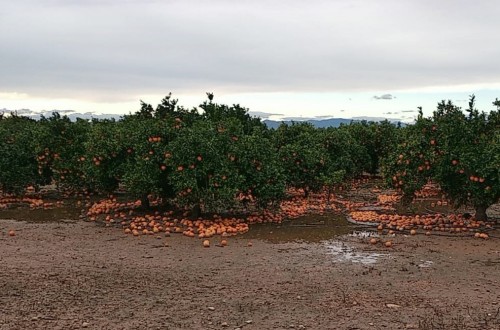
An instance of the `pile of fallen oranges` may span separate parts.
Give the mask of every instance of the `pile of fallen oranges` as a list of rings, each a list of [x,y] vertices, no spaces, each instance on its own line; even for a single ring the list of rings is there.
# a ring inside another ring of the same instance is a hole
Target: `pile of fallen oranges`
[[[189,237],[202,239],[203,245],[207,247],[211,245],[208,239],[219,235],[224,242],[221,246],[227,245],[226,237],[246,233],[252,224],[273,223],[280,223],[285,220],[292,220],[308,214],[323,214],[327,212],[344,212],[351,222],[374,225],[381,233],[390,234],[403,233],[413,235],[420,233],[428,235],[434,233],[443,232],[457,234],[466,234],[485,239],[489,237],[484,231],[493,227],[494,224],[467,218],[460,214],[443,214],[435,212],[430,214],[401,215],[395,212],[395,205],[400,202],[401,196],[395,192],[384,193],[379,189],[370,189],[374,197],[372,201],[353,201],[350,197],[345,198],[335,193],[328,196],[326,191],[311,193],[306,197],[302,190],[292,189],[288,191],[288,198],[275,209],[258,211],[237,216],[211,214],[201,218],[193,218],[189,211],[183,210],[161,212],[157,211],[151,214],[143,214],[137,210],[141,205],[141,201],[125,202],[119,202],[114,198],[102,200],[91,205],[86,214],[91,221],[101,220],[109,226],[119,224],[123,229],[125,233],[133,236],[152,235],[160,235],[169,236],[175,233]],[[440,190],[430,184],[418,193],[419,198],[434,198],[440,195]],[[353,183],[350,189],[355,194],[356,189],[368,181],[360,180]],[[152,200],[151,205],[158,205],[160,201]],[[337,193],[346,192],[338,189]],[[439,205],[445,205],[442,200]],[[378,242],[369,242],[374,244]]]
[[[0,200],[0,209],[6,209],[21,206],[28,206],[33,209],[38,208],[42,208],[46,209],[54,207],[59,207],[63,205],[64,201],[60,200],[55,202],[47,202],[40,198],[24,197],[2,197]]]

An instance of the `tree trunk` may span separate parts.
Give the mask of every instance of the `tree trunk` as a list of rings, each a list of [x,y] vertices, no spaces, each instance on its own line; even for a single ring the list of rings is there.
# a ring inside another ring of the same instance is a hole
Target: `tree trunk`
[[[331,192],[331,186],[328,186],[327,191],[327,201],[326,205],[328,210],[332,209],[331,208],[330,206]]]
[[[196,204],[193,208],[192,212],[192,216],[195,218],[199,218],[200,217],[202,212],[201,213],[201,208],[200,204]]]
[[[401,203],[403,207],[408,207],[410,206],[412,201],[413,201],[413,194],[403,194],[402,198],[401,199]]]
[[[144,194],[143,196],[142,194],[141,201],[141,207],[144,209],[149,209],[150,207],[150,202],[148,196],[148,194]]]
[[[480,206],[475,206],[475,213],[474,218],[479,221],[487,221],[487,216],[486,211],[488,207],[483,205],[478,205]]]

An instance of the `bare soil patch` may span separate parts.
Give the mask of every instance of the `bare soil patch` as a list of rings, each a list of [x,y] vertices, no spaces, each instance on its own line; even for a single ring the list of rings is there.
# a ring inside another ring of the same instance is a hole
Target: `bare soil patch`
[[[463,237],[411,236],[398,235],[392,239],[394,246],[389,249],[379,245],[369,245],[366,235],[345,235],[317,242],[297,242],[277,243],[261,238],[250,238],[252,233],[230,238],[228,247],[203,248],[200,240],[174,235],[170,237],[146,236],[135,238],[118,230],[83,221],[47,222],[42,223],[6,220],[0,220],[0,329],[305,329],[500,329],[500,243],[498,230],[492,232],[489,241]],[[16,237],[8,236],[8,229],[16,230]],[[247,244],[251,239],[253,246]]]

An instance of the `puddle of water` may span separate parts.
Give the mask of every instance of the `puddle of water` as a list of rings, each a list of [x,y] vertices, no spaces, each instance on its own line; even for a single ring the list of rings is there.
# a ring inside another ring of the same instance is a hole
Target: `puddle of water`
[[[60,222],[70,220],[78,220],[81,213],[81,208],[77,207],[74,205],[66,205],[47,209],[40,208],[32,209],[28,207],[21,207],[9,209],[4,209],[0,210],[0,221],[3,219],[31,222]]]
[[[421,260],[422,263],[418,265],[418,267],[423,268],[428,268],[432,267],[433,263],[433,261],[427,261]]]
[[[379,237],[381,236],[377,233],[379,232],[371,231],[359,231],[355,230],[348,234],[348,236],[352,237],[363,238]]]
[[[260,224],[252,225],[249,231],[240,237],[247,239],[256,239],[266,241],[272,243],[307,242],[316,243],[331,239],[335,237],[349,234],[354,230],[355,226],[347,221],[343,215],[308,215],[280,224]]]
[[[356,251],[351,247],[343,242],[335,241],[329,241],[324,243],[325,246],[328,252],[327,253],[333,256],[333,262],[345,262],[360,263],[366,265],[374,264],[381,258],[388,256],[387,254],[378,253],[370,252],[362,252]]]

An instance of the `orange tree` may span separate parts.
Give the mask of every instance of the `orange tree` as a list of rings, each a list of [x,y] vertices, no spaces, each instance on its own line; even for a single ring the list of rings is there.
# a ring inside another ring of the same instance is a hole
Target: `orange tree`
[[[40,177],[38,173],[38,166],[35,154],[34,136],[36,136],[36,122],[31,119],[13,114],[8,117],[0,116],[0,188],[3,192],[21,194],[28,185],[35,185],[40,183]]]
[[[386,120],[379,122],[369,122],[365,121],[357,122],[353,122],[348,125],[341,125],[339,129],[348,131],[351,135],[359,144],[365,148],[370,159],[366,169],[370,174],[376,174],[380,168],[380,161],[390,153],[398,142],[401,129],[399,124],[397,125]]]
[[[124,167],[124,172],[123,181],[127,190],[135,196],[140,197],[144,207],[149,207],[148,195],[152,194],[163,197],[166,203],[173,196],[173,192],[169,182],[168,173],[172,172],[172,167],[168,163],[170,155],[168,145],[173,137],[174,131],[173,126],[178,125],[172,120],[150,118],[146,118],[138,116],[127,116],[121,124],[121,131],[124,136],[124,150],[126,154],[126,161]]]
[[[439,103],[437,109],[430,118],[424,118],[421,111],[415,124],[407,128],[405,134],[405,142],[401,144],[386,158],[384,170],[387,182],[402,190],[407,199],[411,199],[415,191],[419,189],[429,180],[438,183],[443,191],[457,207],[463,205],[472,205],[476,210],[475,218],[479,220],[486,220],[486,209],[500,198],[500,186],[499,137],[500,121],[499,111],[492,111],[488,114],[478,111],[474,106],[475,99],[472,95],[466,113],[450,102],[443,101]]]
[[[66,116],[61,116],[59,113],[55,112],[49,117],[42,116],[37,125],[37,133],[34,137],[34,141],[36,146],[35,150],[38,163],[38,169],[44,183],[55,183],[59,188],[75,190],[79,190],[86,186],[85,181],[84,168],[82,165],[82,161],[85,154],[85,148],[84,144],[88,137],[91,125],[87,120],[79,119],[74,123]]]
[[[123,130],[123,122],[112,119],[97,120],[92,120],[87,139],[84,143],[84,155],[78,157],[79,164],[84,172],[81,181],[81,187],[93,191],[111,193],[117,189],[122,180],[127,153],[124,144],[124,140],[127,133]]]
[[[486,209],[500,198],[500,164],[498,160],[499,150],[499,142],[500,118],[499,111],[492,111],[488,114],[475,110],[475,97],[471,96],[468,109],[465,114],[450,103],[440,103],[433,119],[436,126],[434,148],[439,160],[435,171],[434,180],[439,183],[444,192],[458,205],[472,205],[475,209],[476,213],[475,217],[479,220],[486,220]]]
[[[167,165],[172,168],[169,178],[174,188],[179,206],[193,208],[198,214],[202,211],[210,211],[219,212],[227,210],[235,206],[235,197],[242,180],[236,168],[228,155],[235,155],[237,149],[235,137],[240,135],[237,129],[225,127],[224,131],[220,130],[211,121],[199,120],[192,125],[181,130],[178,137],[169,144],[168,158],[166,159]]]
[[[213,94],[207,93],[210,99],[199,106],[203,111],[203,118],[213,123],[222,125],[226,120],[230,118],[241,126],[242,134],[251,134],[255,128],[259,128],[264,132],[265,125],[259,118],[251,116],[248,112],[248,109],[237,104],[230,106],[222,104],[213,103]]]
[[[287,184],[292,187],[302,189],[306,197],[310,191],[316,191],[326,186],[330,189],[335,185],[345,180],[359,175],[370,167],[370,159],[366,149],[352,135],[348,130],[335,128],[318,129],[307,123],[294,123],[290,125],[282,124],[274,133],[275,144],[281,161],[281,165],[285,172]]]
[[[435,161],[437,155],[431,147],[434,142],[427,135],[435,131],[435,126],[430,118],[424,118],[421,112],[415,124],[403,128],[401,132],[401,140],[399,144],[395,145],[392,151],[385,156],[382,161],[382,171],[385,178],[388,183],[403,193],[402,203],[407,206],[413,200],[415,192],[419,190],[429,181],[433,174]]]
[[[240,183],[238,194],[238,199],[245,205],[250,201],[254,200],[258,206],[264,207],[270,204],[278,205],[285,195],[286,184],[285,179],[285,174],[275,150],[273,142],[268,133],[267,128],[255,128],[251,134],[243,135],[237,144],[236,155],[228,155],[229,159],[234,162],[238,169],[238,173],[242,179]]]
[[[322,173],[326,163],[327,153],[321,141],[319,130],[309,123],[300,122],[289,125],[282,123],[274,133],[274,141],[280,158],[281,166],[285,172],[286,182],[289,187],[303,190],[306,198],[311,191],[317,191],[322,188],[323,184]]]
[[[141,101],[141,109],[134,114],[125,116],[120,122],[121,142],[126,161],[123,167],[123,182],[127,190],[134,195],[141,198],[143,207],[149,207],[148,195],[153,194],[162,198],[165,204],[169,204],[176,196],[171,180],[171,174],[175,169],[171,159],[172,153],[170,144],[177,139],[181,131],[192,125],[200,117],[196,110],[189,110],[177,105],[177,100],[171,98],[169,93],[155,109],[150,105]]]
[[[259,118],[251,116],[248,109],[236,104],[232,106],[213,103],[213,94],[207,93],[209,101],[199,105],[203,111],[202,118],[216,126],[218,133],[230,137],[230,142],[234,149],[226,156],[236,168],[240,180],[238,190],[238,200],[246,205],[253,200],[257,206],[266,206],[270,203],[278,203],[284,197],[285,187],[285,181],[284,172],[279,163],[278,156],[275,151],[271,134],[267,127]]]
[[[333,188],[339,185],[344,181],[358,176],[370,168],[370,158],[366,148],[358,142],[348,130],[330,127],[320,131],[320,141],[325,154],[322,158],[322,165],[320,175],[321,182],[327,189],[328,203],[330,200],[330,196]]]
[[[250,116],[247,110],[236,105],[231,107],[213,103],[211,99],[200,106],[204,112],[191,126],[187,126],[179,131],[179,135],[169,144],[170,149],[169,153],[170,157],[168,164],[174,171],[168,176],[174,187],[179,205],[185,207],[190,207],[200,212],[223,212],[228,211],[242,203],[253,200],[260,205],[266,205],[271,201],[278,201],[284,196],[284,182],[271,141],[266,136],[266,129],[260,121]]]
[[[359,176],[365,171],[370,170],[372,164],[370,156],[366,147],[359,142],[351,131],[335,128],[328,128],[321,131],[319,138],[325,151],[327,169],[326,172],[327,174],[332,172],[343,171],[346,178],[353,178]]]

